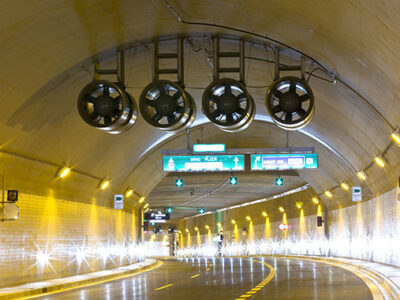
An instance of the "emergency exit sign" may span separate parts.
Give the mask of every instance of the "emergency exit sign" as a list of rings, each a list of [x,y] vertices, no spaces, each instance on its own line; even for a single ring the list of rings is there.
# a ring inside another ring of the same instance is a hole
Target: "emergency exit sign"
[[[362,201],[362,190],[361,186],[353,186],[352,189],[352,201],[354,202],[358,202]]]
[[[123,197],[125,197],[121,194],[115,194],[114,197],[114,208],[117,209],[123,209]]]

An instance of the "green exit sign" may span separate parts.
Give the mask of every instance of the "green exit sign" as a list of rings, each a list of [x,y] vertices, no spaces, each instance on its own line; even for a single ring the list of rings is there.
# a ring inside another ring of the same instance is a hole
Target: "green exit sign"
[[[190,172],[213,171],[244,171],[244,155],[198,155],[194,156],[163,156],[163,170],[169,172]]]

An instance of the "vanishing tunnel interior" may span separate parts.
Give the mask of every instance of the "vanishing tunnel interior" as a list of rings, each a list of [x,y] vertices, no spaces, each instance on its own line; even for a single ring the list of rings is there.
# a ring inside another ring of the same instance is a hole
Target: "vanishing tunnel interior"
[[[0,206],[0,299],[31,297],[75,299],[248,299],[400,299],[400,252],[397,247],[400,231],[400,120],[398,38],[400,27],[400,5],[395,1],[378,2],[346,1],[333,2],[168,0],[146,1],[105,0],[73,1],[19,1],[1,2],[0,35],[0,83],[0,184],[2,191]]]

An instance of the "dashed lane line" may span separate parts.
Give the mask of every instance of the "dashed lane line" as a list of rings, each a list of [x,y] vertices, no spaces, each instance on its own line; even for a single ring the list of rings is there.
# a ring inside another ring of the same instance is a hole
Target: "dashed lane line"
[[[173,284],[169,284],[164,286],[154,289],[156,290],[159,290],[167,288],[173,286]]]
[[[253,288],[244,294],[239,297],[240,298],[235,298],[235,300],[239,300],[248,299],[259,291],[272,280],[276,273],[276,270],[270,265],[261,261],[260,261],[253,259],[253,261],[258,263],[263,264],[269,268],[270,270],[269,274],[268,275],[263,281],[256,285],[257,286]],[[245,259],[250,261],[252,261],[249,259]]]

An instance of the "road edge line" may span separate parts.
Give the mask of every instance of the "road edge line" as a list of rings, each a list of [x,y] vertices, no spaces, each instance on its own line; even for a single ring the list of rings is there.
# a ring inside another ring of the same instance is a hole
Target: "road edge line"
[[[370,268],[333,258],[311,256],[283,255],[268,255],[263,257],[270,257],[285,258],[303,260],[307,260],[311,261],[324,263],[328,264],[345,269],[351,272],[363,280],[366,284],[370,290],[372,294],[374,299],[386,299],[384,300],[400,299],[400,288],[389,278],[383,274]],[[371,290],[370,281],[376,286],[380,293],[380,295],[378,295]],[[370,282],[365,282],[366,277]]]
[[[7,294],[0,296],[0,300],[11,299],[18,299],[18,300],[34,298],[47,295],[59,293],[66,291],[84,287],[98,284],[107,282],[132,276],[140,273],[149,271],[162,265],[164,263],[155,260],[154,262],[148,265],[138,268],[139,269],[125,271],[115,274],[92,278],[79,281],[62,284],[58,284],[47,287],[34,289],[30,290]]]

